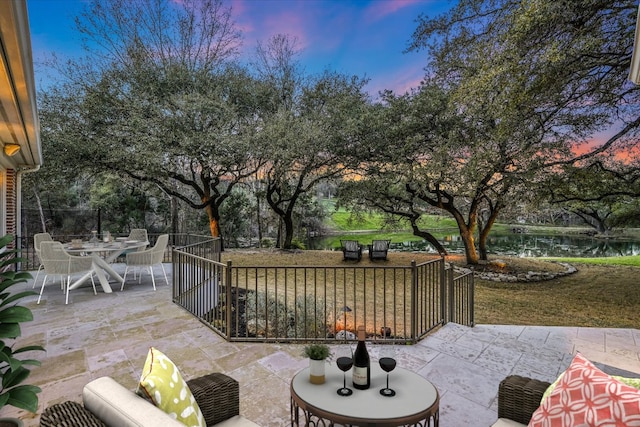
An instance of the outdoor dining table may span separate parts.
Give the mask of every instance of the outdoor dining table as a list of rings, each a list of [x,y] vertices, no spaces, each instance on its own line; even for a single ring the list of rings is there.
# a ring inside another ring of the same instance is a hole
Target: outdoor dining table
[[[83,243],[82,246],[65,245],[65,250],[71,254],[76,255],[92,256],[92,269],[78,279],[70,285],[69,289],[76,289],[94,274],[98,277],[102,288],[105,293],[111,293],[112,289],[106,276],[105,272],[122,284],[123,279],[110,265],[121,255],[126,251],[135,250],[145,247],[150,243],[147,241],[135,241],[134,240],[121,242],[117,241],[112,243]]]

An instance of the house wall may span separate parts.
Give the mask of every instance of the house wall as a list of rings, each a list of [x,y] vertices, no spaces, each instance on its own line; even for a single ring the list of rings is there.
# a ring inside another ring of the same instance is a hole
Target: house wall
[[[0,169],[0,236],[4,236],[6,234],[7,226],[6,217],[7,219],[6,208],[6,202],[7,196],[6,181],[7,183],[6,175],[6,171]]]
[[[16,171],[12,169],[0,171],[0,186],[1,190],[0,203],[0,231],[1,235],[10,234],[16,235],[18,227],[17,220],[17,188]]]
[[[17,204],[16,170],[10,169],[5,172],[6,192],[5,212],[6,218],[5,222],[6,226],[5,234],[12,234],[16,237],[18,229],[16,220]],[[9,247],[12,248],[14,245],[10,243]]]
[[[36,102],[36,93],[31,46],[31,41],[26,0],[0,0],[0,235],[11,234],[15,236],[20,232],[20,175],[24,172],[37,170],[43,162],[40,140],[40,130]],[[2,152],[4,144],[18,144],[21,150],[11,157]]]

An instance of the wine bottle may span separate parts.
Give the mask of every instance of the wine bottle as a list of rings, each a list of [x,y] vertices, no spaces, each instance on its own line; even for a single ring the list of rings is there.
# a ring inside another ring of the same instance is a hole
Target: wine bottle
[[[354,354],[353,363],[353,370],[352,379],[354,388],[363,390],[370,388],[370,358],[365,344],[366,334],[364,326],[359,326],[357,333],[358,343]]]

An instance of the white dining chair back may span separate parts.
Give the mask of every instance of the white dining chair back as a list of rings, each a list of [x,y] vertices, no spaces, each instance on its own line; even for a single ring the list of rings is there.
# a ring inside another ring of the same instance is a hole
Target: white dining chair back
[[[62,277],[62,287],[65,294],[65,304],[68,304],[69,288],[71,281],[71,275],[78,273],[86,273],[93,269],[93,262],[91,257],[70,255],[66,252],[62,243],[54,241],[43,241],[40,246],[41,256],[41,260],[44,266],[45,276],[41,288],[37,303],[39,305],[48,276],[53,275],[58,275]],[[97,294],[93,277],[91,278],[94,294]]]
[[[134,240],[144,242],[148,242],[148,234],[146,229],[131,229],[130,233],[128,237],[128,240]],[[145,245],[140,247],[135,250],[139,252],[144,250],[146,249]]]
[[[38,233],[33,236],[34,242],[34,248],[39,264],[38,270],[34,281],[32,287],[35,288],[38,278],[44,267],[41,260],[40,249],[40,244],[44,241],[53,241],[52,237],[49,233],[45,232],[46,233]]]
[[[153,271],[153,266],[160,264],[162,269],[166,284],[168,285],[168,281],[165,268],[162,262],[164,258],[164,254],[168,244],[169,234],[161,234],[158,238],[155,244],[152,248],[137,252],[131,252],[126,255],[126,265],[121,291],[123,290],[127,275],[130,270],[134,270],[134,279],[135,277],[135,269],[140,270],[139,279],[140,284],[142,273],[142,269],[146,269],[149,273],[151,277],[153,285],[153,289],[156,290],[156,286]]]

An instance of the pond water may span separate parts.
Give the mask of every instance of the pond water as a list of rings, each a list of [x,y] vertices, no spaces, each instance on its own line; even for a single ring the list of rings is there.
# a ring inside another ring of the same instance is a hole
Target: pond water
[[[605,239],[592,237],[585,235],[543,235],[523,233],[497,233],[489,237],[487,245],[490,254],[508,256],[531,257],[600,257],[640,255],[640,241],[632,239]],[[364,244],[371,243],[366,239],[359,239],[357,233],[339,236],[312,238],[307,247],[311,249],[332,249],[336,242],[339,246],[339,239],[357,239]],[[405,251],[424,251],[428,253],[437,253],[427,241],[408,241],[397,243],[392,237],[391,249]],[[464,245],[459,235],[447,235],[438,239],[450,253],[464,253]]]

